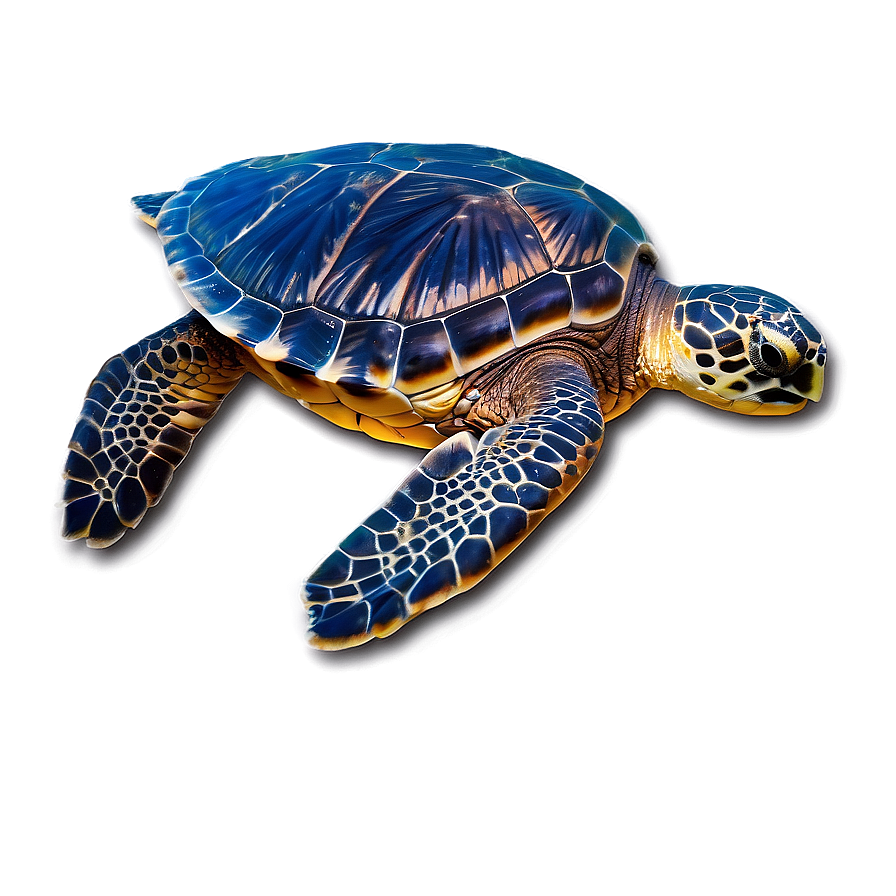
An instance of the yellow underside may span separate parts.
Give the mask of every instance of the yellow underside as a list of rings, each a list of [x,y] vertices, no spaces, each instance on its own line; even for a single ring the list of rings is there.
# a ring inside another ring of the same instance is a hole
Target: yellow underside
[[[345,429],[363,432],[378,440],[429,449],[441,443],[446,437],[437,432],[421,412],[426,413],[427,402],[413,402],[396,389],[350,388],[309,375],[287,376],[277,371],[274,363],[254,355],[251,361],[255,373],[280,392],[294,398],[311,411]]]

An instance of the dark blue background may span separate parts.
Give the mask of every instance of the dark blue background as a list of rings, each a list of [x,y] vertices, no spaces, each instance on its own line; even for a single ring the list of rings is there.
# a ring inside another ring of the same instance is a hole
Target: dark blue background
[[[893,881],[893,4],[885,3],[7,3],[2,6],[2,373],[3,479],[2,888],[5,893],[430,893],[891,892]],[[131,222],[126,200],[235,158],[358,140],[453,140],[491,143],[577,172],[626,202],[640,217],[677,282],[757,282],[801,304],[827,335],[832,354],[825,402],[796,419],[733,419],[668,394],[654,395],[612,425],[589,482],[486,584],[384,641],[343,656],[314,656],[301,645],[296,595],[303,573],[395,485],[418,455],[341,433],[247,382],[200,440],[167,500],[126,544],[101,555],[56,541],[58,472],[87,381],[103,360],[183,310],[150,232]]]

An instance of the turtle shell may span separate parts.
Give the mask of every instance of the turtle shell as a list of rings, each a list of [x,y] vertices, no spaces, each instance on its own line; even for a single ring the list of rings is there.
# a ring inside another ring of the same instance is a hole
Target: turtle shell
[[[654,253],[635,217],[613,199],[565,172],[500,150],[466,145],[363,144],[242,161],[193,179],[164,203],[156,222],[172,272],[192,304],[221,332],[235,339],[267,361],[286,363],[327,382],[400,391],[409,395],[447,383],[553,330],[605,323],[620,312],[635,258]]]

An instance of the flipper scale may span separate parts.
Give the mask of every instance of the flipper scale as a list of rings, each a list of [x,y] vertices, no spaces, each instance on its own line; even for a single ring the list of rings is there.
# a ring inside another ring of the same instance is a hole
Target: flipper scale
[[[528,394],[517,398],[517,417],[490,430],[478,442],[469,432],[459,433],[428,453],[390,499],[347,537],[307,580],[304,596],[310,619],[309,638],[315,647],[337,650],[390,634],[413,617],[472,587],[514,550],[578,483],[595,458],[604,430],[596,391],[585,370],[567,358],[550,366],[553,378],[537,382]]]
[[[107,361],[90,386],[69,446],[70,451],[65,467],[63,536],[69,539],[86,538],[90,547],[105,547],[117,541],[128,528],[136,527],[149,507],[157,503],[201,427],[216,413],[221,402],[246,371],[233,345],[212,332],[197,312],[191,312],[179,321],[151,335]]]

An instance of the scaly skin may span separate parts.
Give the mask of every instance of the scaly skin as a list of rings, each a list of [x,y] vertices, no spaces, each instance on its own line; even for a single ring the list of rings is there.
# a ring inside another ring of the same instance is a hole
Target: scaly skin
[[[236,386],[245,371],[238,346],[213,331],[198,312],[193,312],[108,360],[89,388],[71,443],[65,471],[63,536],[69,539],[86,538],[90,547],[108,547],[141,521],[148,508],[157,503],[201,428],[213,417],[226,395]]]
[[[597,455],[604,432],[597,391],[580,357],[568,352],[545,352],[529,365],[517,367],[509,393],[505,389],[483,396],[481,414],[507,420],[489,429],[479,442],[467,433],[459,433],[431,451],[391,497],[344,540],[307,580],[304,595],[311,622],[308,638],[315,647],[332,650],[354,646],[376,637],[385,637],[417,615],[472,587],[518,546],[579,483]]]

